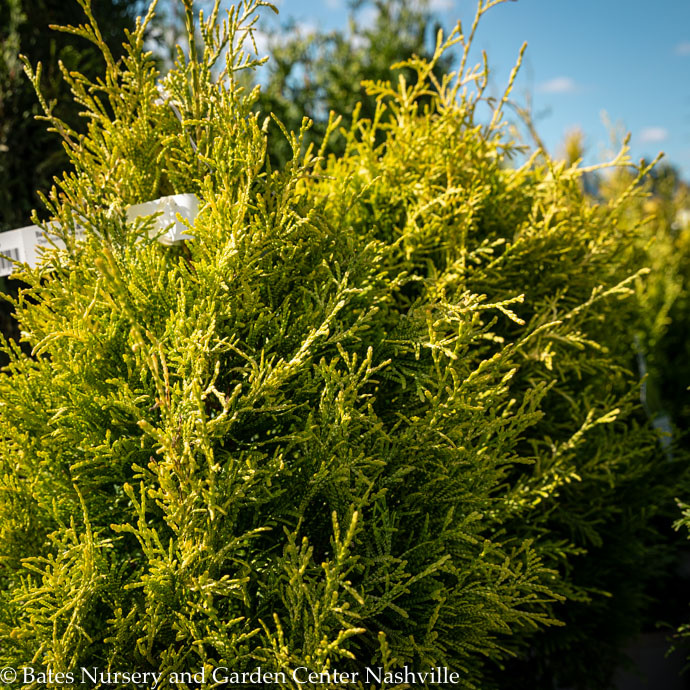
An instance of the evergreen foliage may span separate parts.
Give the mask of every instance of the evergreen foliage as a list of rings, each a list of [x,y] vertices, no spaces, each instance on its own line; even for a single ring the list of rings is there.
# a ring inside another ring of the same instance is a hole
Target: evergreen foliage
[[[455,299],[466,290],[497,303],[518,299],[520,303],[511,308],[518,319],[497,322],[491,329],[493,346],[483,345],[483,355],[507,356],[506,344],[530,338],[509,361],[514,370],[511,388],[515,401],[542,390],[541,416],[516,449],[519,460],[532,465],[511,473],[498,523],[519,542],[533,540],[545,563],[567,576],[553,588],[568,599],[566,604],[552,609],[567,625],[529,639],[529,654],[510,666],[499,687],[606,687],[626,639],[648,623],[649,594],[672,573],[675,556],[667,528],[674,514],[673,497],[685,481],[682,461],[663,463],[657,442],[638,409],[634,340],[643,306],[628,297],[643,276],[638,248],[647,231],[644,215],[631,215],[631,200],[641,192],[637,187],[650,168],[645,167],[604,204],[594,204],[582,193],[582,169],[551,161],[539,149],[527,164],[516,170],[504,166],[512,151],[500,126],[500,113],[489,126],[478,124],[473,113],[482,96],[482,83],[473,97],[456,107],[457,90],[431,80],[427,86],[370,86],[386,104],[376,118],[388,135],[385,147],[376,147],[375,124],[360,122],[344,156],[326,169],[332,180],[355,179],[363,199],[342,222],[375,229],[376,235],[398,248],[397,263],[420,281],[409,302]],[[439,93],[435,118],[415,103],[416,90],[430,87]],[[418,62],[421,83],[428,67]],[[626,165],[623,151],[613,165]],[[326,184],[325,198],[336,198]]]
[[[404,65],[416,77],[366,85],[377,106],[369,119],[354,111],[342,155],[323,156],[339,121],[332,115],[318,147],[306,146],[307,119],[298,132],[282,131],[293,155],[281,168],[271,167],[269,122],[256,112],[259,91],[241,87],[257,61],[243,52],[264,2],[245,0],[221,22],[218,5],[196,24],[191,0],[183,0],[190,47],[163,77],[143,41],[156,4],[128,37],[123,61],[114,59],[85,0],[86,23],[69,31],[99,47],[107,67],[100,81],[72,71],[64,76],[86,116],[86,134],[79,133],[42,99],[50,125],[62,135],[72,167],[44,201],[68,248],[49,252],[41,266],[17,273],[28,285],[13,304],[30,356],[10,341],[2,346],[10,359],[0,383],[0,666],[34,664],[65,673],[83,665],[164,673],[225,666],[235,671],[309,669],[362,671],[366,666],[456,669],[465,688],[513,687],[529,677],[533,687],[549,687],[555,682],[604,687],[625,638],[640,629],[650,582],[661,579],[673,558],[657,528],[686,481],[677,461],[666,461],[639,407],[633,348],[639,226],[623,221],[636,180],[607,204],[592,204],[581,192],[579,168],[554,162],[539,150],[517,169],[508,165],[516,151],[501,115],[511,84],[485,124],[474,113],[488,83],[486,66],[468,66],[469,43],[482,13],[502,0],[480,3],[472,30],[439,37],[431,59],[412,58]],[[199,195],[202,208],[186,245],[167,249],[149,236],[152,219],[126,223],[126,206],[182,191]],[[463,56],[457,73],[439,77],[434,69],[454,45]],[[26,67],[40,93],[38,72]],[[87,236],[75,241],[77,223]]]

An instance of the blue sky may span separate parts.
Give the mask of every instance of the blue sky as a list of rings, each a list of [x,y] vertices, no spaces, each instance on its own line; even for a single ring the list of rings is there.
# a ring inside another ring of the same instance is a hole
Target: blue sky
[[[523,42],[529,43],[513,95],[523,106],[530,97],[539,133],[550,152],[558,154],[566,131],[579,127],[585,134],[586,163],[603,161],[612,149],[611,131],[631,133],[631,156],[651,158],[661,151],[666,153],[665,160],[677,166],[686,180],[690,179],[690,0],[656,0],[655,5],[639,0],[519,0],[496,6],[484,16],[476,37],[475,48],[487,50],[495,94],[506,81]],[[345,0],[278,0],[281,19],[292,17],[307,30],[314,27],[324,30],[346,27],[349,10]],[[442,24],[450,29],[459,18],[467,28],[476,8],[475,0],[431,0],[431,5]],[[368,17],[364,9],[359,21],[366,22]]]

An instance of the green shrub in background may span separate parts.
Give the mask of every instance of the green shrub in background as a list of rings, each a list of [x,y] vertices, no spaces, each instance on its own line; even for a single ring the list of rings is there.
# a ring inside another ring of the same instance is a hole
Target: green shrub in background
[[[670,166],[658,166],[657,173],[645,182],[645,189],[649,196],[630,208],[630,214],[646,218],[645,231],[642,235],[639,250],[643,258],[652,269],[648,280],[637,286],[641,307],[640,329],[636,339],[639,344],[638,360],[648,375],[642,396],[646,412],[663,435],[667,453],[688,453],[690,418],[689,392],[690,382],[690,346],[688,340],[688,324],[690,320],[689,281],[690,271],[690,224],[688,220],[690,197],[688,187],[678,180],[678,176]],[[686,583],[679,582],[676,592],[666,591],[664,598],[669,611],[667,619],[672,623],[684,622],[675,641],[677,647],[683,646],[688,654],[688,600]],[[676,529],[687,528],[690,524],[686,493],[678,492],[683,514],[676,522]],[[611,195],[624,182],[625,174],[620,174],[607,182],[604,192]],[[683,558],[687,569],[688,549],[685,545]]]
[[[665,454],[669,458],[675,455],[687,459],[688,437],[688,387],[690,383],[688,360],[687,325],[690,321],[688,297],[688,275],[690,251],[690,225],[687,214],[690,207],[688,188],[671,165],[657,162],[643,177],[640,184],[640,193],[627,200],[621,222],[636,230],[638,237],[635,248],[635,263],[649,266],[649,274],[635,283],[639,313],[635,316],[634,343],[638,372],[643,381],[640,392],[641,401],[645,414],[655,427]],[[663,621],[668,632],[687,619],[687,578],[681,574],[687,569],[688,550],[684,544],[677,543],[679,568],[673,578],[662,580],[652,595],[656,600],[651,609],[652,620]],[[610,203],[635,181],[636,172],[626,166],[604,171],[589,172],[586,187],[590,195],[600,203]],[[566,156],[571,165],[583,156],[582,136],[575,131],[565,142]],[[668,540],[676,541],[668,532],[670,522],[657,524],[660,533]],[[685,518],[675,519],[677,528],[684,524]],[[677,636],[675,646],[681,646]]]
[[[639,213],[648,217],[644,248],[646,252],[646,260],[652,271],[648,283],[639,290],[643,306],[643,312],[649,315],[640,335],[650,372],[650,388],[648,406],[650,415],[667,415],[675,426],[675,433],[682,446],[688,447],[687,431],[690,427],[690,409],[687,392],[690,381],[690,348],[687,337],[687,325],[690,321],[690,223],[687,215],[690,208],[690,191],[671,166],[660,165],[653,176],[646,182],[645,189],[649,195]]]
[[[639,372],[646,377],[641,393],[646,414],[657,423],[660,433],[664,427],[669,433],[663,444],[673,441],[687,447],[688,410],[687,389],[690,382],[689,355],[686,335],[690,314],[688,277],[690,270],[690,189],[671,164],[655,162],[641,180],[640,193],[627,201],[622,219],[629,227],[639,229],[635,262],[649,267],[650,273],[645,279],[635,282],[640,311],[635,341]],[[604,174],[598,171],[588,174],[589,194],[599,202],[611,202],[635,181],[637,172],[628,167],[618,167]],[[576,131],[565,140],[566,159],[574,164],[583,154],[582,134]]]
[[[88,131],[83,137],[53,116],[73,165],[45,202],[68,247],[20,276],[29,285],[14,306],[30,356],[5,342],[10,362],[0,379],[0,666],[29,664],[67,673],[81,666],[161,672],[170,687],[169,673],[215,667],[288,673],[303,665],[316,671],[382,669],[448,667],[460,674],[460,687],[551,687],[555,682],[603,688],[626,640],[644,624],[650,584],[663,578],[674,557],[655,521],[666,519],[686,480],[677,461],[666,461],[639,406],[634,344],[639,226],[622,221],[636,181],[606,204],[593,204],[580,192],[579,171],[536,153],[518,169],[509,166],[516,147],[504,128],[501,99],[489,124],[474,116],[486,85],[487,69],[467,65],[471,34],[440,37],[432,58],[407,61],[416,79],[367,86],[378,105],[371,120],[354,115],[342,155],[322,157],[338,121],[332,117],[318,148],[302,146],[307,128],[284,134],[294,155],[281,170],[270,167],[268,123],[255,112],[259,92],[242,90],[242,71],[257,64],[240,51],[263,3],[251,0],[232,9],[226,26],[219,27],[218,5],[195,32],[191,0],[184,1],[190,48],[163,79],[142,41],[152,10],[128,37],[125,61],[114,61],[84,0],[88,23],[73,32],[101,48],[107,67],[101,82],[68,74],[72,93],[87,113]],[[181,191],[197,193],[202,207],[185,247],[165,248],[149,236],[151,220],[125,223],[125,206]],[[438,78],[433,67],[458,44],[463,56],[457,73]],[[76,223],[86,229],[83,243],[73,239]],[[364,682],[343,687],[403,687]],[[479,4],[477,19],[495,3]]]

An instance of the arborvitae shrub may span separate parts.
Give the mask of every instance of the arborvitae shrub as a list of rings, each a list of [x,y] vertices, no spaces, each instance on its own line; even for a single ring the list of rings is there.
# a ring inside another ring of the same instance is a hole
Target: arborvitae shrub
[[[88,118],[88,135],[79,137],[47,112],[51,124],[64,138],[74,169],[59,181],[46,204],[68,248],[50,252],[41,267],[19,271],[29,286],[16,300],[16,314],[31,357],[6,342],[10,362],[0,379],[0,584],[0,666],[32,665],[67,672],[83,666],[164,673],[225,666],[234,671],[286,671],[305,666],[317,671],[377,668],[445,666],[460,673],[462,688],[507,687],[499,672],[510,651],[540,661],[534,684],[547,682],[570,656],[571,682],[590,660],[584,632],[608,619],[617,625],[595,649],[603,661],[593,680],[603,683],[622,639],[641,625],[640,596],[669,560],[652,521],[667,505],[678,474],[675,464],[661,462],[654,434],[637,411],[638,379],[631,372],[635,228],[618,223],[629,190],[606,206],[591,205],[580,192],[579,171],[536,155],[519,168],[508,165],[515,148],[503,125],[500,102],[489,125],[474,115],[487,75],[466,68],[467,43],[458,77],[433,78],[433,63],[460,38],[439,41],[433,62],[411,60],[407,67],[419,73],[414,85],[369,85],[380,104],[374,121],[354,119],[344,155],[324,160],[301,147],[302,133],[285,133],[295,154],[284,170],[270,169],[265,118],[254,111],[257,93],[242,91],[238,74],[255,63],[240,52],[260,4],[252,0],[234,9],[221,29],[216,9],[196,34],[190,1],[185,4],[191,46],[163,79],[142,44],[146,18],[127,40],[127,58],[113,62],[83,1],[90,23],[73,31],[104,48],[106,75],[95,85],[76,73],[67,77]],[[152,220],[126,223],[126,205],[182,191],[197,193],[202,205],[186,245],[167,249],[150,236]],[[537,633],[556,619],[576,622],[555,639]]]
[[[543,389],[540,410],[544,413],[514,447],[519,461],[530,463],[509,473],[497,522],[519,544],[530,538],[545,562],[566,576],[552,588],[568,598],[566,603],[551,610],[568,625],[530,638],[528,653],[499,678],[500,687],[607,686],[625,640],[648,623],[649,591],[672,572],[675,555],[668,538],[673,502],[684,475],[682,460],[667,461],[639,408],[639,384],[634,367],[636,330],[641,328],[641,306],[628,295],[645,273],[640,269],[638,245],[647,233],[644,214],[630,214],[643,170],[605,204],[595,204],[582,193],[581,170],[548,159],[545,154],[518,169],[506,167],[506,156],[513,150],[500,127],[476,125],[473,111],[482,91],[456,105],[457,92],[444,85],[426,85],[439,92],[433,115],[416,107],[417,87],[371,86],[381,97],[380,125],[364,122],[355,125],[345,157],[330,160],[321,186],[324,199],[334,199],[335,180],[350,179],[364,202],[333,214],[391,244],[394,263],[416,278],[409,302],[454,301],[466,292],[485,295],[492,302],[520,299],[511,309],[525,324],[500,319],[491,327],[492,337],[482,347],[482,356],[509,354],[505,344],[519,341],[518,351],[509,355],[514,371],[510,384],[512,399]],[[386,146],[375,148],[377,130],[386,130]],[[418,64],[422,77],[428,67]]]

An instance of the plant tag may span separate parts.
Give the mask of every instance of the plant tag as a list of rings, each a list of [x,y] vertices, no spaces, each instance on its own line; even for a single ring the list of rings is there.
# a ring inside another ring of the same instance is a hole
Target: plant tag
[[[0,272],[0,276],[9,276],[14,272],[15,268],[13,261],[19,261],[27,264],[31,267],[35,267],[39,262],[42,253],[40,249],[53,245],[59,249],[65,249],[64,242],[52,233],[45,233],[39,226],[32,225],[0,233],[0,256]],[[77,236],[78,238],[84,233],[77,227]],[[55,222],[47,224],[51,227]]]
[[[137,218],[156,214],[160,214],[156,220],[152,235],[157,235],[160,242],[168,247],[184,240],[189,240],[193,237],[186,233],[187,227],[182,221],[178,219],[178,215],[192,224],[198,212],[199,201],[194,194],[178,194],[160,198],[152,201],[130,206],[126,212],[128,221],[132,222]]]
[[[26,255],[23,236],[25,228],[18,229],[0,233],[0,276],[9,276],[14,270],[14,261],[26,261]]]
[[[170,246],[184,240],[194,239],[186,233],[187,227],[177,216],[192,224],[198,212],[199,202],[195,194],[177,194],[128,207],[126,214],[129,223],[137,218],[158,214],[150,236],[156,236],[163,245]],[[65,249],[64,243],[55,235],[45,233],[39,226],[31,225],[0,233],[0,277],[11,275],[15,269],[14,261],[19,261],[34,267],[38,264],[41,257],[40,248],[52,245]],[[83,232],[77,226],[77,238]]]

